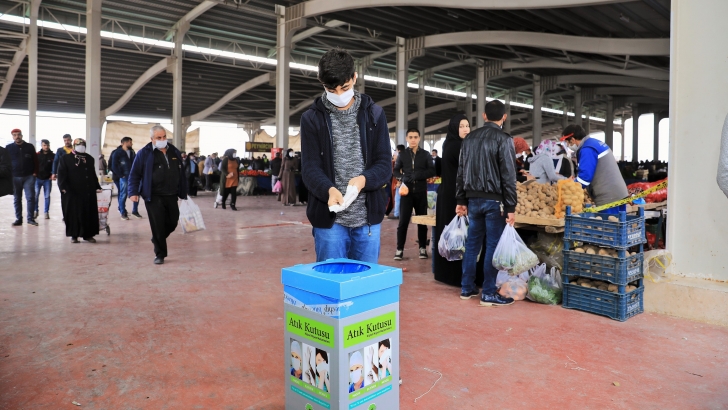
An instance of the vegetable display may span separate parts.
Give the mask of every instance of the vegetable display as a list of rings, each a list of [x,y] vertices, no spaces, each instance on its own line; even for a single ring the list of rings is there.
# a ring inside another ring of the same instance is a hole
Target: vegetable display
[[[533,182],[528,184],[517,184],[518,203],[516,207],[516,214],[531,217],[555,219],[554,212],[554,208],[557,202],[557,192],[556,187],[548,184],[541,184]]]
[[[584,191],[580,183],[569,180],[562,180],[557,182],[558,196],[558,200],[556,205],[555,214],[557,218],[564,218],[567,206],[571,206],[572,210],[572,213],[582,213],[585,199]]]
[[[546,278],[540,278],[536,276],[532,276],[528,282],[528,291],[529,299],[539,303],[552,305],[556,305],[560,303],[562,299],[562,289],[559,287],[554,285],[550,279]]]
[[[596,289],[610,292],[615,293],[619,293],[618,285],[609,283],[608,282],[579,277],[577,278],[575,277],[571,279],[573,282],[574,278],[576,281],[571,283],[583,287],[592,288]],[[629,284],[625,287],[627,293],[631,292],[637,289],[638,282],[635,281]]]

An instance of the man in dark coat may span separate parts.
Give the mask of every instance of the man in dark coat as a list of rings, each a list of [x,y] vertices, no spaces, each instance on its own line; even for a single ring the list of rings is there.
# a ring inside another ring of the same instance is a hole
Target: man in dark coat
[[[39,167],[35,185],[35,212],[34,217],[37,218],[39,216],[40,194],[42,188],[44,192],[44,213],[45,219],[49,219],[50,196],[52,188],[52,167],[55,159],[55,155],[50,149],[50,142],[44,138],[41,142],[42,149],[37,153]]]
[[[188,196],[187,181],[185,177],[185,169],[181,156],[181,152],[175,147],[167,142],[166,130],[160,124],[151,128],[151,142],[141,149],[134,160],[129,178],[129,186],[128,190],[129,198],[134,202],[138,202],[140,197],[144,199],[151,228],[155,255],[154,264],[163,264],[165,259],[168,255],[167,238],[176,229],[180,215],[177,198],[186,200]]]
[[[37,154],[33,145],[24,141],[21,129],[15,129],[11,132],[14,142],[5,146],[11,158],[12,167],[14,196],[14,204],[16,220],[12,225],[17,226],[22,226],[22,199],[23,193],[25,193],[27,206],[27,224],[37,226],[38,224],[33,216],[35,208],[35,192],[34,188],[36,176],[38,172],[38,159]]]
[[[281,170],[282,161],[280,152],[277,152],[274,159],[270,162],[271,185],[272,189],[275,186],[279,179],[279,175]],[[280,201],[281,197],[280,191],[277,195],[278,197],[278,201]]]
[[[129,220],[126,207],[126,200],[128,196],[129,175],[136,155],[133,149],[133,140],[128,136],[121,139],[121,144],[112,154],[111,159],[112,161],[110,165],[113,175],[119,191],[118,200],[118,209],[123,220]],[[138,219],[143,219],[138,210],[139,202],[133,202],[132,209],[132,215]]]
[[[432,159],[435,170],[435,176],[441,176],[442,170],[442,160],[438,155],[438,150],[434,149],[433,149],[431,155],[432,153]]]
[[[95,243],[94,236],[99,235],[99,220],[96,193],[101,191],[93,157],[86,153],[86,142],[78,137],[74,142],[74,149],[71,154],[64,155],[59,162],[57,172],[58,187],[64,195],[62,199],[62,204],[64,211],[64,220],[66,227],[66,236],[71,238],[71,243],[79,243],[79,236],[86,242]]]

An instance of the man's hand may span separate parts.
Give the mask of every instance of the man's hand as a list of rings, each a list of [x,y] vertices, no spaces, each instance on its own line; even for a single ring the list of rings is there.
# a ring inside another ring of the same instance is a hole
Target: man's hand
[[[516,221],[515,214],[516,213],[508,213],[507,216],[508,214],[506,221],[508,225],[514,226]]]
[[[409,192],[409,190],[407,186],[406,185],[402,185],[399,189],[400,195],[403,196],[407,196]]]
[[[138,202],[139,200],[139,196],[135,196],[137,195],[129,197],[129,199],[133,202]]]
[[[333,187],[329,189],[329,196],[328,205],[329,207],[335,205],[343,205],[344,203],[343,195],[341,193],[337,188]]]
[[[347,185],[354,186],[357,188],[359,192],[362,192],[365,186],[366,182],[366,177],[362,175],[359,176],[354,178],[352,178]]]
[[[55,181],[56,179],[56,174],[52,174],[51,176],[51,180]]]
[[[468,215],[468,210],[467,206],[461,205],[457,205],[456,210],[456,214],[459,216],[463,217]]]

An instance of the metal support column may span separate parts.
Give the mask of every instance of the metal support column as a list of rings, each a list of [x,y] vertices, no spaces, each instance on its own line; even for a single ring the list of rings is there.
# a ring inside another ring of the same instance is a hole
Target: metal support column
[[[534,74],[533,87],[533,129],[532,146],[537,147],[541,143],[542,137],[541,132],[542,134],[542,102],[541,83],[540,76]]]
[[[361,94],[365,94],[366,91],[365,80],[364,78],[366,69],[365,65],[361,59],[355,61],[355,67],[357,75],[357,80],[355,86],[356,90]]]
[[[567,104],[565,102],[563,105],[563,109],[562,128],[565,129],[568,125],[569,124],[568,117],[569,108]]]
[[[591,111],[588,107],[585,111],[585,127],[584,127],[587,134],[587,135],[591,133]]]
[[[639,116],[640,118],[639,105],[635,103],[632,107],[633,128],[632,141],[632,162],[635,163],[639,162],[639,155],[638,151],[639,143]]]
[[[101,134],[102,124],[100,114],[101,50],[101,10],[102,0],[87,0],[86,21],[86,51],[85,74],[85,104],[86,126],[86,135],[87,151],[93,159],[97,161],[100,153],[101,145]]]
[[[180,151],[185,152],[186,131],[189,125],[183,124],[182,109],[183,102],[182,98],[183,76],[183,66],[184,52],[182,48],[186,34],[189,28],[189,22],[179,26],[176,30],[174,37],[175,42],[174,55],[174,62],[172,70],[173,76],[173,143]]]
[[[654,112],[654,147],[653,160],[655,161],[659,160],[660,145],[659,124],[662,118],[659,112]]]
[[[475,124],[477,128],[483,127],[484,123],[483,115],[485,111],[487,83],[487,79],[485,73],[485,66],[483,62],[479,60],[477,67],[477,87],[476,118]]]
[[[508,91],[505,96],[505,111],[507,115],[506,120],[504,126],[504,130],[505,132],[510,134],[511,130],[511,106],[512,90],[508,90]]]
[[[408,77],[408,62],[406,56],[405,38],[397,37],[396,42],[396,47],[397,51],[396,58],[397,82],[396,87],[396,143],[406,145],[406,137],[408,110],[408,89],[407,85]]]
[[[30,20],[28,44],[27,48],[28,52],[28,103],[29,119],[28,142],[34,145],[36,144],[37,110],[38,92],[38,17],[41,0],[32,0],[30,3]],[[40,151],[40,146],[35,147]]]
[[[418,123],[417,127],[422,136],[424,137],[426,125],[426,116],[425,111],[426,107],[425,84],[425,78],[424,73],[421,73],[418,78]],[[424,138],[421,139],[424,141]]]
[[[466,115],[469,123],[472,124],[474,123],[473,118],[473,99],[472,97],[473,93],[473,89],[472,82],[469,82],[465,89],[466,95]]]
[[[582,106],[582,102],[581,87],[575,87],[575,92],[574,96],[575,102],[574,107],[575,119],[574,123],[581,126],[583,125],[582,118],[582,112],[583,114]]]
[[[614,133],[614,104],[612,96],[608,96],[607,99],[606,113],[605,130],[605,142],[613,151],[614,143],[613,139]]]
[[[280,148],[287,149],[289,144],[289,136],[290,84],[290,66],[291,36],[286,27],[286,8],[277,4],[275,9],[277,16],[277,41],[276,50],[277,54],[276,81],[276,117],[275,121],[276,129],[276,145]]]

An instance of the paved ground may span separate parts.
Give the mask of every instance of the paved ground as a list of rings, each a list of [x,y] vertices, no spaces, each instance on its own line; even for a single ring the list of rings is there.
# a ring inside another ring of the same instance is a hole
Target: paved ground
[[[303,208],[284,208],[271,197],[239,199],[239,213],[212,208],[213,196],[198,197],[209,230],[189,235],[177,231],[171,236],[169,258],[164,266],[154,266],[148,220],[122,221],[112,212],[112,236],[98,236],[98,244],[72,244],[65,236],[56,189],[50,221],[40,220],[40,226],[12,228],[12,197],[0,198],[0,409],[71,409],[75,400],[84,409],[284,409],[283,342],[281,267],[314,261],[313,244]],[[728,409],[728,329],[657,315],[643,314],[623,323],[585,313],[524,302],[498,310],[478,307],[476,300],[459,301],[458,290],[433,281],[429,261],[415,260],[415,230],[411,228],[404,262],[394,264],[408,268],[401,291],[401,409]],[[382,263],[391,265],[397,222],[386,220],[383,227]],[[440,377],[423,369],[439,370],[443,376],[431,392],[414,403]]]

